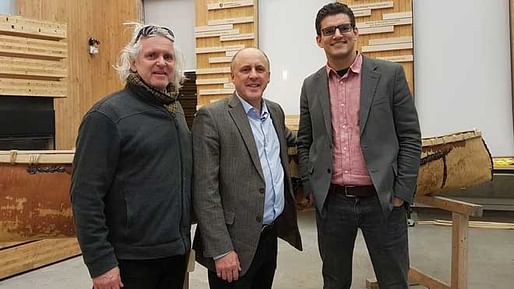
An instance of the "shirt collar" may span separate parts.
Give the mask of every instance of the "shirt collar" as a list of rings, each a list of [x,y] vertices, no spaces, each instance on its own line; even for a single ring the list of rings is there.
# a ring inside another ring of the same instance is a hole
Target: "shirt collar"
[[[362,64],[362,54],[360,54],[357,50],[357,54],[352,64],[349,68],[353,73],[358,74],[361,72]],[[327,74],[329,77],[331,72],[337,75],[337,71],[333,68],[329,66],[328,62],[327,61],[326,68]]]
[[[239,96],[237,92],[236,91],[236,95],[240,101],[246,114],[251,117],[254,118],[264,120],[268,117],[269,114],[268,109],[266,103],[263,98],[262,103],[260,116],[257,111],[254,107],[241,97]]]

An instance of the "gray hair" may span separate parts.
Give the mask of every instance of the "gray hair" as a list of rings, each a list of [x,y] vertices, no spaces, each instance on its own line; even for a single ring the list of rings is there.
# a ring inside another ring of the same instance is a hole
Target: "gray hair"
[[[131,39],[121,51],[117,63],[114,67],[123,83],[126,81],[130,73],[132,73],[131,68],[131,64],[141,51],[141,46],[140,41],[141,37],[151,37],[160,36],[169,39],[173,44],[175,55],[175,59],[172,84],[173,84],[175,91],[173,92],[178,93],[184,79],[183,70],[184,64],[183,55],[180,50],[174,42],[175,41],[173,33],[170,35],[171,30],[169,28],[162,26],[150,24],[144,24],[136,22],[124,23],[129,26],[133,26],[133,30]],[[141,30],[149,26],[153,26],[155,27],[150,35],[141,36]]]

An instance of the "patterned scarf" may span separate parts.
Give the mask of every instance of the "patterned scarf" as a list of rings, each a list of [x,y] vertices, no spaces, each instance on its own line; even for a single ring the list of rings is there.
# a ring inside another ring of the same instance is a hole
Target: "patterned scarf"
[[[146,84],[137,73],[130,73],[127,79],[127,83],[143,88],[149,93],[151,97],[164,106],[167,110],[173,114],[177,111],[177,94],[174,87],[172,83],[169,83],[167,87],[164,91],[158,90]]]

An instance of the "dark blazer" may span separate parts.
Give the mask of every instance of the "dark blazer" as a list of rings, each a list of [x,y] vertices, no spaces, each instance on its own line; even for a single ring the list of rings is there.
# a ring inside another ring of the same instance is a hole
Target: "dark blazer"
[[[241,275],[246,273],[254,257],[261,232],[264,207],[265,182],[253,134],[247,116],[239,99],[234,95],[230,98],[204,106],[197,112],[193,126],[194,171],[193,207],[198,220],[198,225],[193,244],[196,254],[197,261],[212,271],[216,271],[212,258],[233,250],[238,254],[242,270]],[[301,251],[301,241],[297,223],[296,208],[289,173],[287,148],[288,142],[294,142],[294,137],[284,124],[284,113],[278,104],[265,100],[280,142],[282,165],[284,169],[284,184],[285,204],[284,211],[277,219],[278,236]]]
[[[363,56],[359,113],[360,141],[362,150],[367,168],[378,194],[383,211],[387,214],[393,209],[392,201],[393,197],[398,197],[409,203],[412,202],[416,187],[421,151],[421,136],[417,114],[401,65],[386,61],[371,59]],[[301,176],[305,192],[313,192],[317,208],[321,213],[329,189],[332,173],[332,134],[330,101],[326,68],[323,67],[305,79],[301,90],[300,111],[300,124],[298,134],[298,151]]]

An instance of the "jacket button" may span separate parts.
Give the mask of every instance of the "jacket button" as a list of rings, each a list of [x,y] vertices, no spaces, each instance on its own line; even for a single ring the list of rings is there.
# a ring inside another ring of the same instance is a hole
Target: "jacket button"
[[[327,173],[331,174],[329,173],[331,173],[331,169],[329,169],[331,168],[327,169]]]
[[[262,217],[261,216],[257,216],[256,219],[257,222],[260,223],[262,222]]]
[[[265,193],[265,189],[264,188],[260,188],[259,191],[262,195],[263,194]]]

